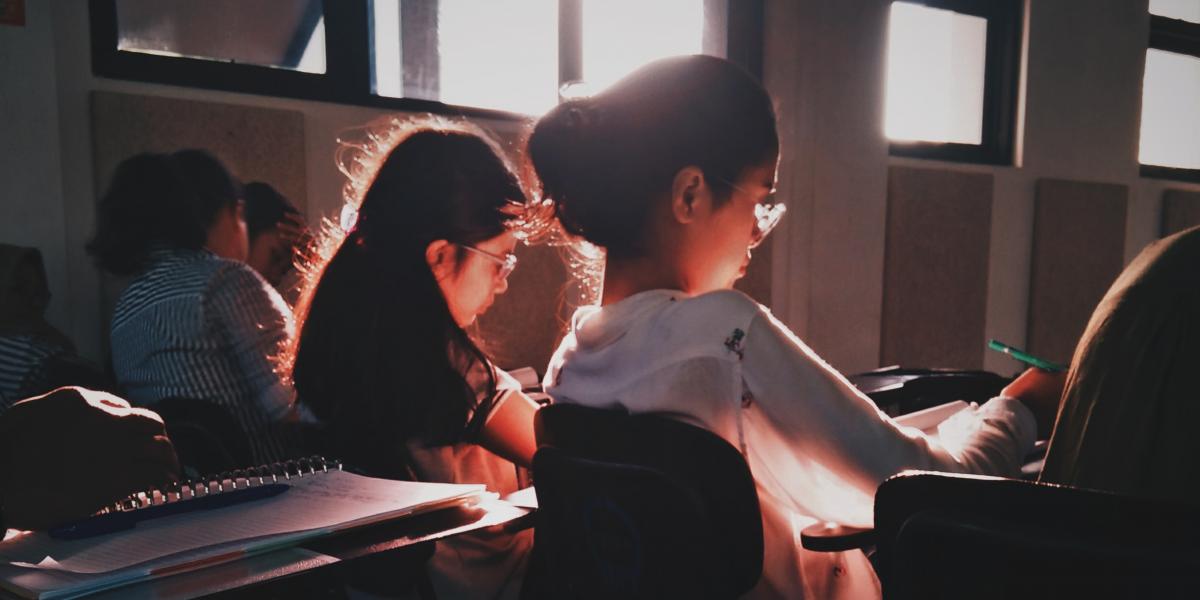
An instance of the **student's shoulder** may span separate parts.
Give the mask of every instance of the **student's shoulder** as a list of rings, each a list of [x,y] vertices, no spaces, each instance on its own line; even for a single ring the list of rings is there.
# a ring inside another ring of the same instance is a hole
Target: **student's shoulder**
[[[205,268],[208,273],[209,291],[219,291],[227,293],[240,293],[260,295],[270,288],[269,284],[252,268],[243,262],[213,255],[206,262]]]
[[[205,297],[208,302],[229,303],[240,306],[240,310],[264,310],[290,317],[290,308],[280,294],[255,270],[243,262],[214,256],[210,264],[211,272],[208,278]]]
[[[764,313],[766,308],[741,291],[731,289],[714,291],[684,299],[678,302],[677,310],[681,315],[690,319],[714,321],[724,321],[729,320],[748,323],[756,317]]]
[[[744,293],[736,290],[720,290],[691,297],[679,299],[668,309],[667,318],[663,320],[662,326],[674,332],[686,332],[685,338],[706,340],[717,339],[722,340],[739,339],[745,336],[754,322],[760,319],[767,309]]]

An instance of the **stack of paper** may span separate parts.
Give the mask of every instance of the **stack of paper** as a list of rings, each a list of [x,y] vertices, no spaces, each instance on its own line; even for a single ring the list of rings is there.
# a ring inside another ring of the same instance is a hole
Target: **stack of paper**
[[[141,522],[131,530],[71,541],[55,539],[44,533],[27,533],[0,543],[0,587],[26,598],[69,598],[153,578],[191,570],[284,547],[333,532],[452,506],[475,502],[485,496],[485,486],[406,482],[365,477],[341,471],[331,471],[288,480],[289,490],[277,496],[216,509],[190,512]]]

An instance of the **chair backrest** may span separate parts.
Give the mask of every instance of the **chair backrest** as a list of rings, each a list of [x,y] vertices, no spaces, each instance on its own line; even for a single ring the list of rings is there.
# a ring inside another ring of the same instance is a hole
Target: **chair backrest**
[[[1196,507],[1076,488],[997,478],[926,473],[914,473],[891,478],[880,487],[876,496],[877,565],[887,598],[1194,598],[1200,586],[1200,552],[1195,545],[1200,528],[1200,511]]]
[[[671,418],[565,405],[553,405],[541,408],[535,419],[539,448],[532,463],[539,505],[535,545],[537,590],[525,597],[570,598],[734,598],[753,587],[761,577],[763,548],[761,518],[754,481],[740,452],[716,434]]]
[[[172,441],[181,465],[186,473],[204,475],[245,467],[251,464],[252,455],[246,434],[234,418],[224,409],[212,403],[194,399],[177,397],[164,399],[153,404],[150,408],[159,414],[163,419],[168,436]]]
[[[848,376],[849,381],[875,402],[882,410],[893,416],[905,414],[957,400],[982,403],[998,394],[1011,380],[991,372],[974,370],[907,368],[892,366]]]

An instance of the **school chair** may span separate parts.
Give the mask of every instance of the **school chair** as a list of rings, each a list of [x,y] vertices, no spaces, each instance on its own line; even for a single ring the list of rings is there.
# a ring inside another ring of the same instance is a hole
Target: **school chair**
[[[174,446],[181,466],[187,474],[200,475],[211,474],[245,467],[252,464],[251,450],[242,428],[228,411],[212,403],[189,398],[173,397],[156,402],[150,408],[162,417],[167,434]]]
[[[754,480],[740,451],[709,431],[669,418],[559,404],[541,408],[534,419],[539,448],[532,463],[539,508],[536,517],[535,544],[523,598],[736,598],[754,586],[762,574],[763,544],[761,519]]]
[[[1193,506],[1058,485],[991,477],[912,472],[891,478],[879,487],[875,499],[874,561],[887,599],[944,598],[1193,598],[1200,589],[1200,550],[1195,546],[1200,533],[1200,509]],[[813,540],[806,529],[804,546],[813,550]]]

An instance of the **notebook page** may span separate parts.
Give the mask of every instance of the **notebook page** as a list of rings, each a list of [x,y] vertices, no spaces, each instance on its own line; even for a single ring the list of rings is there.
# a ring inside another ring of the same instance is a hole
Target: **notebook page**
[[[918,429],[928,434],[936,434],[939,425],[949,418],[965,409],[969,406],[967,402],[960,400],[956,400],[900,416],[893,419],[897,424]]]
[[[0,544],[0,561],[76,573],[102,573],[193,550],[212,547],[215,552],[228,551],[231,546],[249,546],[254,539],[313,530],[330,530],[354,524],[400,516],[446,503],[452,503],[476,496],[484,491],[484,486],[404,482],[364,477],[341,471],[332,471],[286,481],[292,487],[286,492],[274,497],[212,510],[197,511],[139,523],[135,529],[79,540],[56,540],[41,532],[25,535]]]

